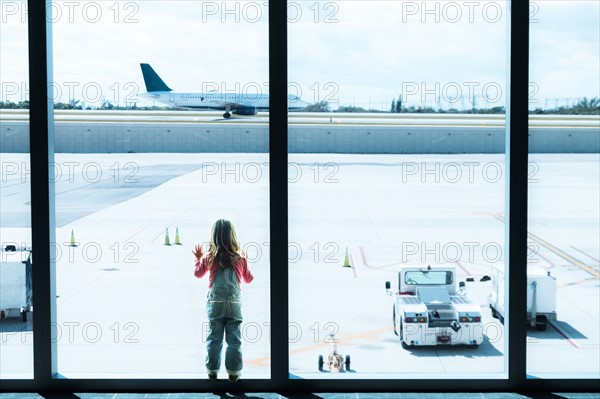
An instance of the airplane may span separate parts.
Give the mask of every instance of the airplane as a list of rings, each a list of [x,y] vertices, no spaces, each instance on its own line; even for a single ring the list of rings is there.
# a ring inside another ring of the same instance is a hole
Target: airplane
[[[204,93],[191,93],[175,92],[170,88],[164,82],[149,64],[145,63],[140,63],[141,68],[146,88],[147,93],[140,93],[142,97],[178,108],[200,110],[205,109],[220,110],[224,110],[223,118],[227,119],[231,117],[231,114],[244,115],[256,115],[259,110],[269,110],[269,94],[255,94],[225,93],[220,93],[216,91],[211,91]],[[288,110],[298,110],[306,108],[308,104],[295,95],[288,95]]]

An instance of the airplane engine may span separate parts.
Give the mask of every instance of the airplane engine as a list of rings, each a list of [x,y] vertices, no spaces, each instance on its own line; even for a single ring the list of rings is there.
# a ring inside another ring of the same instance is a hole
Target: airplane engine
[[[239,115],[255,115],[257,114],[257,110],[255,106],[238,106],[233,110],[232,111],[233,113]]]

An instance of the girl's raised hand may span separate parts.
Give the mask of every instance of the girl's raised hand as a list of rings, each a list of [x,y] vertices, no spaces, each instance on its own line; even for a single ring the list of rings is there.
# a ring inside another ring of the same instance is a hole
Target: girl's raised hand
[[[199,244],[197,244],[192,251],[198,262],[202,257],[203,255],[202,246]]]

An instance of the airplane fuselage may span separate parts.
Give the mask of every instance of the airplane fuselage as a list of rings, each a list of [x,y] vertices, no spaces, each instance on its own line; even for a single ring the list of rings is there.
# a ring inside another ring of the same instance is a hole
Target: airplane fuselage
[[[204,93],[191,93],[175,92],[171,90],[152,68],[149,64],[141,63],[141,67],[147,92],[140,95],[145,98],[177,108],[200,110],[205,109],[224,110],[223,118],[229,118],[232,114],[245,115],[256,115],[259,110],[268,110],[270,103],[268,94],[251,94],[210,92]],[[296,95],[288,95],[288,109],[293,110],[304,109],[308,104],[302,100]]]
[[[257,110],[267,110],[269,107],[269,94],[251,94],[229,93],[191,93],[169,92],[152,92],[142,94],[145,98],[173,107],[192,109],[203,109],[226,110],[227,108],[234,109],[238,108],[240,103],[249,108],[253,107]]]

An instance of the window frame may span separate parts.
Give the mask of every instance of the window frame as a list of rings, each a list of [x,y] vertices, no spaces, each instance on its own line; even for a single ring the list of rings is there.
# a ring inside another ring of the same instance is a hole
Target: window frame
[[[415,384],[413,380],[364,379],[348,380],[307,380],[289,379],[289,354],[288,267],[270,267],[270,290],[271,299],[271,379],[243,380],[231,391],[269,391],[274,392],[297,391],[381,392],[386,391],[456,391],[540,390],[597,391],[599,379],[572,379],[528,379],[526,373],[526,324],[510,320],[525,320],[527,243],[528,82],[529,52],[529,0],[508,0],[507,80],[508,94],[506,110],[506,231],[507,275],[509,279],[508,314],[505,330],[508,334],[508,349],[505,355],[507,379],[428,379],[426,384]],[[51,255],[51,242],[55,242],[54,191],[52,180],[54,153],[54,134],[51,86],[47,83],[52,80],[52,24],[47,12],[51,11],[50,1],[28,0],[30,105],[31,191],[32,245],[37,253],[33,276],[35,312],[34,333],[34,380],[0,380],[3,390],[43,391],[50,390],[111,392],[128,391],[183,391],[214,391],[214,384],[207,380],[191,379],[65,379],[57,374],[57,344],[51,340],[50,328],[56,319],[55,282],[55,264]],[[288,152],[287,87],[287,1],[269,1],[269,77],[272,103],[269,122],[270,156],[270,203],[271,265],[288,265],[288,187],[287,172]]]

